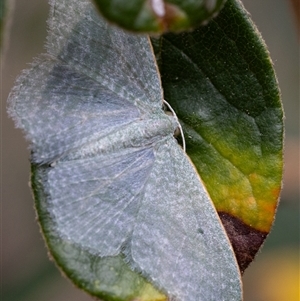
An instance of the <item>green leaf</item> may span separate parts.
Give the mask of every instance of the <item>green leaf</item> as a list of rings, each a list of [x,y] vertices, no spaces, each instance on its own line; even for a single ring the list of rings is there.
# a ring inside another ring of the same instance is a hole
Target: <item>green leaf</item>
[[[283,142],[283,113],[278,86],[268,51],[260,35],[239,0],[229,0],[219,15],[206,26],[201,27],[194,31],[177,35],[167,34],[153,42],[161,73],[165,99],[172,105],[183,127],[187,146],[187,152],[198,171],[216,207],[229,235],[242,271],[246,268],[253,258],[270,229],[274,218],[281,186],[283,162],[282,158]]]
[[[217,1],[207,0],[202,1],[196,0],[165,0],[167,1],[159,0],[104,0],[93,0],[101,13],[110,21],[126,29],[139,32],[150,32],[154,33],[168,31],[180,31],[192,28],[207,21],[217,14],[227,0],[215,0]]]

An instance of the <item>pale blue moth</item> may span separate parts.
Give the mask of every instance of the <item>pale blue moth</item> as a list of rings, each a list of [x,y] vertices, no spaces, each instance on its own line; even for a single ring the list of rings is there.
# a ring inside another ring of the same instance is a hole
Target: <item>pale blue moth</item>
[[[155,286],[167,294],[171,300],[188,301],[228,301],[241,300],[241,290],[240,275],[233,251],[213,205],[194,167],[173,136],[177,124],[174,117],[166,115],[162,109],[163,98],[161,84],[148,36],[130,34],[107,24],[98,14],[90,2],[85,0],[51,0],[47,53],[40,56],[29,69],[21,75],[9,97],[9,112],[18,127],[23,129],[31,144],[32,162],[48,166],[46,179],[43,185],[48,197],[49,211],[59,236],[72,242],[101,257],[118,255],[122,252],[131,268],[144,276]]]

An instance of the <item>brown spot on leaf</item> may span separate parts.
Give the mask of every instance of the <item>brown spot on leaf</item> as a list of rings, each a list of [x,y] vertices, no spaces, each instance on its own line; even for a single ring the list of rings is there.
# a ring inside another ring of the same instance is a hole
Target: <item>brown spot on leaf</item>
[[[186,13],[182,10],[176,5],[169,3],[163,2],[163,9],[161,9],[161,11],[156,10],[153,5],[153,1],[150,1],[150,6],[154,15],[155,15],[160,25],[160,28],[165,32],[171,30],[179,31],[184,29],[187,25],[186,22],[188,22],[187,19]],[[183,28],[180,27],[183,26]]]
[[[253,260],[257,252],[261,246],[265,239],[268,233],[257,230],[249,226],[244,223],[239,219],[227,213],[223,212],[218,212],[219,215],[231,243],[237,259],[241,273],[246,269]]]
[[[169,24],[173,22],[173,20],[177,18],[177,16],[181,14],[181,10],[176,6],[169,3],[165,3],[165,9],[166,13],[165,18],[165,23]]]

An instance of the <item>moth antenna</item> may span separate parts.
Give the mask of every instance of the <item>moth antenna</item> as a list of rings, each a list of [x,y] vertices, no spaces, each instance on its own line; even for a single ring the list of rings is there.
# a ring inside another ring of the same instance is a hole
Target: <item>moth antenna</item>
[[[182,146],[185,153],[186,151],[186,146],[185,139],[182,127],[175,112],[171,106],[167,101],[163,99],[163,103],[167,106],[172,113],[174,117],[178,124],[178,125],[182,138],[183,145]]]

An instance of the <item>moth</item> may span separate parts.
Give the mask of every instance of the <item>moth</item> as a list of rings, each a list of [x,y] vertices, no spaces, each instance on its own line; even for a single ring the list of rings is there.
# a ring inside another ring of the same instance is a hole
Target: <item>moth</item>
[[[178,125],[175,118],[166,114],[162,109],[163,101],[163,92],[149,37],[145,35],[134,35],[112,26],[99,16],[90,2],[85,0],[52,0],[47,43],[47,53],[39,56],[28,70],[19,77],[9,97],[9,113],[17,126],[23,130],[31,146],[31,162],[39,174],[35,190],[43,190],[43,197],[36,202],[43,212],[40,218],[46,239],[58,239],[77,247],[95,258],[108,259],[120,256],[126,265],[168,296],[169,300],[194,301],[241,300],[241,289],[240,274],[232,248],[212,203],[193,165],[172,134]],[[54,257],[59,261],[59,254]]]

